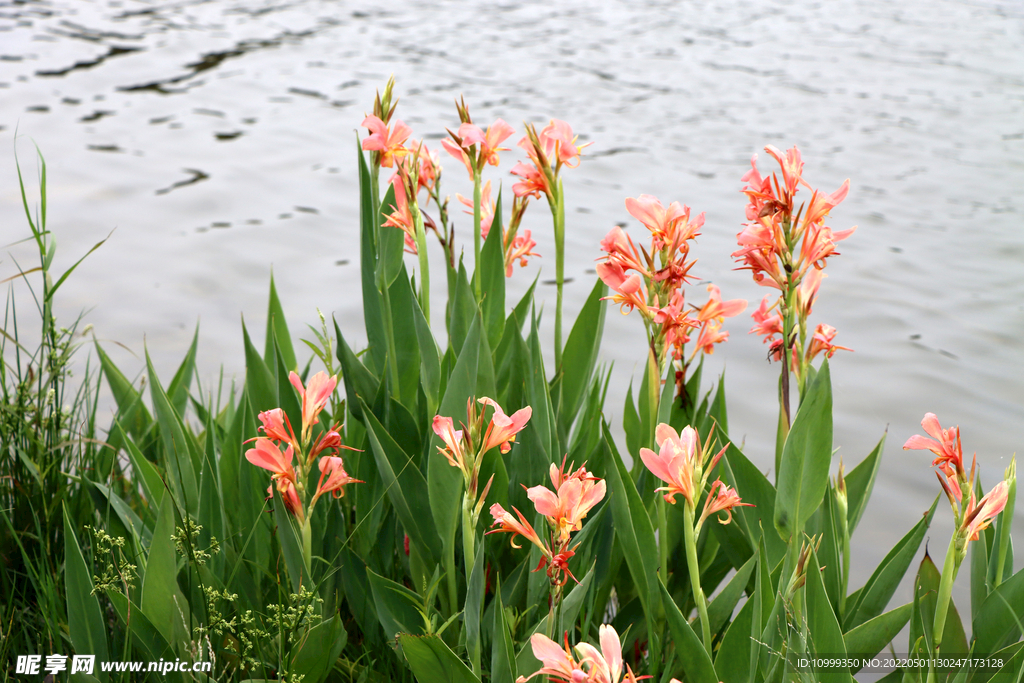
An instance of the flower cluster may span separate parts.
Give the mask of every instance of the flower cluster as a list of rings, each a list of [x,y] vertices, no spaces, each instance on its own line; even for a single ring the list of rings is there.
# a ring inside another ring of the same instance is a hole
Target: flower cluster
[[[652,349],[656,355],[659,371],[669,356],[677,363],[677,382],[681,387],[686,369],[699,352],[712,354],[715,346],[728,338],[728,333],[721,330],[724,318],[735,316],[745,310],[747,302],[740,299],[723,301],[718,287],[712,284],[707,287],[710,299],[702,306],[686,306],[683,286],[693,279],[690,271],[696,261],[689,258],[691,240],[698,236],[705,220],[703,212],[691,220],[690,208],[673,201],[667,208],[653,195],[626,199],[626,209],[650,231],[650,248],[638,247],[621,227],[615,226],[599,244],[605,255],[597,266],[597,274],[614,292],[608,299],[620,305],[623,314],[638,310],[647,328]],[[696,330],[696,343],[688,356],[684,346],[691,340]]]
[[[514,534],[510,542],[515,548],[515,535],[520,536],[533,543],[542,551],[542,558],[535,572],[546,566],[548,576],[553,586],[563,586],[569,576],[576,580],[568,568],[568,560],[574,555],[575,548],[570,548],[571,533],[581,529],[583,520],[591,509],[606,496],[606,483],[586,470],[585,465],[573,472],[567,472],[564,458],[561,468],[551,463],[549,473],[553,490],[541,485],[526,489],[528,497],[534,504],[537,512],[546,518],[550,532],[545,542],[518,508],[512,508],[518,519],[497,503],[491,506],[490,511],[494,519],[494,526],[501,527],[488,533],[508,532]]]
[[[728,445],[711,457],[710,436],[703,446],[696,431],[690,426],[685,427],[678,435],[669,424],[661,423],[656,427],[655,438],[660,450],[656,453],[648,448],[641,448],[640,457],[647,468],[657,477],[669,485],[656,490],[665,492],[664,497],[667,502],[675,504],[675,495],[682,495],[688,508],[694,512],[712,471],[727,449]],[[694,526],[697,533],[706,519],[720,512],[724,512],[726,516],[720,520],[723,525],[731,521],[733,507],[752,505],[742,502],[737,492],[717,478],[712,484],[706,498],[702,513]]]
[[[590,144],[576,145],[577,138],[568,123],[554,119],[538,134],[534,125],[526,124],[527,133],[517,145],[527,153],[530,162],[518,162],[510,172],[520,178],[520,182],[513,185],[513,191],[516,197],[528,197],[539,198],[543,193],[553,207],[557,203],[559,174],[562,167],[574,168],[579,165],[582,149]]]
[[[576,644],[571,650],[568,643],[568,634],[565,634],[565,646],[560,646],[545,635],[536,632],[531,638],[531,645],[534,656],[542,663],[542,667],[529,677],[520,676],[515,683],[521,683],[540,675],[547,675],[552,680],[562,681],[566,683],[635,683],[650,676],[635,676],[628,664],[623,663],[621,642],[617,633],[611,625],[605,624],[599,627],[600,650],[586,642]],[[676,678],[671,683],[679,683]]]
[[[752,316],[756,323],[750,332],[761,335],[770,346],[770,357],[777,361],[789,356],[790,368],[801,384],[811,361],[821,353],[831,358],[836,350],[852,350],[833,344],[836,328],[819,323],[808,341],[807,321],[824,275],[823,270],[829,257],[837,254],[836,243],[849,237],[856,228],[836,232],[823,223],[830,211],[845,199],[849,189],[848,179],[831,195],[814,189],[808,203],[797,205],[795,197],[801,185],[811,189],[802,176],[803,161],[796,146],[784,153],[769,144],[764,150],[780,164],[782,180],[775,174],[763,178],[756,166],[756,153],[751,160],[751,168],[742,178],[746,185],[743,191],[748,199],[744,229],[736,236],[740,249],[732,254],[741,269],[750,270],[757,284],[779,290],[779,296],[771,303],[771,295],[766,296]]]
[[[478,495],[480,469],[485,454],[496,446],[502,454],[508,453],[518,433],[526,426],[532,414],[532,408],[528,406],[517,411],[510,416],[506,415],[498,403],[487,397],[479,398],[478,403],[493,408],[492,418],[487,422],[484,410],[478,410],[472,398],[467,400],[467,421],[461,425],[462,429],[455,429],[453,418],[438,415],[433,418],[432,430],[444,442],[444,447],[438,446],[438,452],[446,458],[451,466],[459,468],[463,475],[467,510],[472,510],[472,520],[474,529],[493,477],[486,484],[482,492]]]
[[[302,425],[300,436],[296,436],[287,414],[279,407],[258,414],[264,436],[256,437],[254,447],[245,453],[246,459],[252,464],[272,472],[271,485],[268,489],[269,496],[273,497],[273,487],[276,486],[288,511],[301,521],[305,520],[321,496],[330,492],[336,497],[344,496],[344,486],[350,483],[363,483],[347,475],[341,456],[336,455],[341,448],[355,450],[341,444],[340,424],[324,429],[314,438],[313,426],[319,423],[319,416],[337,385],[337,376],[328,377],[323,371],[314,375],[305,386],[294,371],[288,377],[301,399],[301,413]],[[306,477],[318,455],[320,475],[316,490],[306,507]]]
[[[928,436],[914,435],[903,445],[904,450],[929,450],[936,456],[931,465],[937,467],[936,475],[953,511],[957,530],[954,542],[958,560],[965,558],[968,542],[978,539],[981,531],[989,526],[991,520],[1003,510],[1007,503],[1009,490],[1016,477],[1014,460],[1007,470],[1004,479],[978,501],[975,496],[976,454],[972,460],[972,467],[968,476],[964,466],[959,427],[943,429],[936,416],[928,412],[924,417],[921,424]]]

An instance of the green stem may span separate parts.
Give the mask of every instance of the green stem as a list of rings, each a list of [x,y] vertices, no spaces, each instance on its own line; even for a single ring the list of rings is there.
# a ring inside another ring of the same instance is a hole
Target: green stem
[[[464,562],[467,581],[471,575],[475,558],[475,525],[473,524],[471,508],[472,504],[468,496],[464,494],[462,514]]]
[[[429,328],[430,320],[430,290],[429,267],[425,231],[422,216],[416,201],[410,203],[416,231],[417,254],[419,263],[420,294],[419,301],[421,310]]]
[[[953,585],[960,564],[956,547],[957,532],[955,529],[947,551],[941,576],[935,611],[933,626],[933,648],[930,654],[930,661],[928,679],[930,683],[935,680],[935,660],[938,656],[941,645],[944,628]]]
[[[653,346],[649,347],[648,366],[648,399],[649,409],[648,413],[649,419],[649,429],[648,438],[651,448],[655,448],[655,434],[659,411],[661,375],[658,363]]]
[[[565,251],[564,244],[565,221],[564,206],[564,195],[562,183],[560,179],[558,181],[555,205],[551,207],[553,215],[556,256],[556,287],[555,338],[555,360],[556,372],[560,372],[562,364],[562,319]]]
[[[454,549],[454,534],[450,537],[452,542],[446,544],[447,550],[444,558],[448,589],[449,616],[456,613],[458,604],[457,599],[457,580],[455,566]]]
[[[666,507],[668,503],[660,495],[656,502],[657,506],[659,530],[659,540],[660,568],[662,579],[667,586],[669,581],[668,570],[669,539]]]
[[[302,548],[304,565],[307,576],[312,582],[311,571],[311,528],[309,516],[307,516],[302,525],[301,530]]]
[[[843,546],[842,550],[843,554],[841,588],[839,603],[839,615],[845,617],[845,608],[847,596],[850,566],[850,539],[847,526],[844,522],[843,527]]]
[[[701,623],[703,642],[706,650],[710,656],[712,649],[710,626],[705,597],[700,584],[700,571],[696,548],[694,529],[694,511],[689,505],[684,503],[684,541],[686,548],[688,571],[694,600],[697,606]]]
[[[474,227],[474,252],[475,256],[474,267],[474,285],[477,301],[480,301],[482,294],[481,251],[481,206],[482,202],[481,191],[481,175],[479,171],[474,171],[474,203],[473,207]]]

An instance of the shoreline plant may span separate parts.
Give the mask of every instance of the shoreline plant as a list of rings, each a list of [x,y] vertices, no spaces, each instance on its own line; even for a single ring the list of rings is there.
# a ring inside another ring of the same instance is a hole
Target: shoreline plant
[[[751,315],[780,369],[774,482],[764,475],[730,437],[724,381],[705,382],[701,359],[727,340],[726,322],[747,306],[710,284],[702,304],[685,301],[704,215],[648,195],[625,199],[626,208],[651,234],[639,245],[620,227],[594,245],[598,278],[576,319],[563,322],[565,195],[561,171],[587,161],[569,123],[526,124],[508,213],[491,177],[515,128],[501,119],[481,128],[460,99],[444,147],[473,181],[473,198],[457,197],[472,217],[472,240],[457,231],[442,184],[441,162],[396,115],[398,101],[390,80],[368,114],[356,144],[360,196],[359,253],[366,348],[358,351],[324,319],[306,343],[323,369],[300,361],[272,278],[262,351],[243,322],[244,382],[205,393],[195,380],[196,340],[169,383],[161,380],[147,355],[144,377],[130,381],[94,341],[102,376],[118,407],[105,435],[95,427],[96,375],[87,376],[72,411],[62,408],[75,332],[59,332],[48,304],[70,271],[51,286],[52,235],[45,229],[45,188],[38,220],[25,206],[42,265],[14,277],[42,273],[43,350],[23,357],[11,297],[4,332],[3,556],[0,578],[14,597],[4,608],[2,657],[39,653],[59,677],[67,675],[71,655],[95,655],[98,661],[213,662],[212,673],[131,674],[100,668],[71,675],[71,680],[183,680],[516,683],[537,678],[570,683],[852,681],[888,650],[908,655],[884,682],[1020,683],[1024,674],[1024,571],[1014,571],[1011,525],[1016,493],[1016,464],[984,495],[977,468],[965,471],[958,428],[944,430],[930,413],[903,448],[930,450],[956,525],[940,571],[928,554],[914,567],[939,497],[856,591],[848,588],[852,539],[874,489],[886,438],[849,471],[841,462],[834,480],[830,360],[838,349],[835,329],[808,321],[835,244],[853,233],[825,225],[850,186],[797,201],[804,168],[799,151],[766,147],[781,173],[763,177],[754,163],[742,180],[748,207],[733,258],[761,284],[776,290]],[[537,245],[520,225],[530,200],[543,195],[551,211],[556,249],[555,366],[546,369],[534,283],[518,302],[506,301],[506,282]],[[613,304],[645,323],[643,388],[625,398],[623,452],[605,416],[610,369],[598,362],[604,315]],[[445,310],[430,314],[430,248],[444,251]],[[969,559],[971,606],[961,614],[951,597],[953,581]],[[889,606],[906,576],[913,577],[913,601]],[[470,264],[459,253],[460,241],[474,245]]]

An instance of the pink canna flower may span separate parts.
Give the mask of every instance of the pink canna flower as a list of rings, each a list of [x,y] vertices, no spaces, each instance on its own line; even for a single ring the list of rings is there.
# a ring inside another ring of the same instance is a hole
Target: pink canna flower
[[[651,472],[669,485],[656,490],[668,492],[664,495],[665,501],[675,504],[675,494],[683,495],[690,507],[694,508],[701,489],[705,473],[712,470],[724,453],[727,447],[714,456],[706,470],[704,466],[705,455],[696,431],[690,426],[685,427],[678,435],[670,425],[662,423],[657,426],[655,436],[660,449],[658,454],[646,448],[640,449],[640,457]]]
[[[823,193],[815,191],[810,202],[805,210],[804,220],[809,223],[817,223],[821,221],[828,215],[829,211],[843,201],[846,197],[848,193],[850,184],[848,178],[837,191],[831,194]],[[852,234],[853,230],[847,231]]]
[[[968,541],[977,540],[980,532],[990,525],[990,521],[1004,509],[1008,500],[1009,484],[1004,480],[999,483],[976,504],[972,491],[969,502],[962,519],[959,533]]]
[[[690,239],[699,235],[698,231],[704,222],[704,213],[700,214],[696,220],[691,223],[689,219],[690,209],[672,201],[667,210],[658,199],[651,195],[643,194],[636,198],[628,198],[624,201],[630,214],[642,223],[652,232],[656,250],[668,246],[677,248]]]
[[[521,235],[516,235],[510,245],[506,245],[505,257],[506,277],[511,277],[513,272],[513,266],[518,259],[521,267],[527,266],[527,258],[531,256],[540,257],[538,253],[533,252],[532,248],[536,246],[536,242],[531,237],[531,231],[525,229]]]
[[[556,164],[563,164],[571,168],[578,166],[581,154],[583,148],[591,143],[579,146],[575,144],[577,139],[568,123],[553,118],[550,123],[540,132],[539,139],[549,160],[556,160]]]
[[[831,358],[837,350],[841,350],[854,351],[847,347],[831,344],[832,340],[836,336],[837,332],[835,328],[823,323],[817,326],[814,334],[809,344],[806,356],[809,360],[814,358],[820,353],[824,352],[827,358]]]
[[[498,147],[501,143],[514,133],[514,129],[499,117],[485,132],[472,123],[464,123],[460,126],[458,135],[461,140],[461,147],[468,150],[475,145],[479,145],[478,152],[478,158],[482,160],[481,169],[484,163],[498,167],[500,160],[498,152],[509,149]]]
[[[628,276],[618,263],[610,262],[604,262],[596,264],[596,270],[599,278],[613,290],[616,294],[604,298],[619,304],[621,312],[625,315],[638,307],[643,316],[650,318],[653,314],[647,303],[648,293],[640,273],[634,273]]]
[[[523,429],[532,415],[532,408],[528,406],[515,412],[512,416],[507,416],[495,401],[484,396],[477,401],[485,405],[489,405],[495,410],[485,434],[483,447],[480,454],[485,453],[493,447],[499,447],[501,453],[508,453],[511,449],[511,445],[515,440],[515,435]]]
[[[726,517],[719,520],[722,525],[729,524],[732,518],[732,509],[737,506],[752,506],[752,504],[742,502],[737,492],[719,479],[712,484],[705,502],[702,514],[697,525],[698,529],[707,518],[720,512],[726,512]]]
[[[810,268],[804,276],[796,290],[795,295],[795,309],[799,316],[806,318],[811,312],[813,304],[817,296],[823,278],[828,276],[821,269],[815,268]]]
[[[416,240],[416,230],[410,209],[404,183],[398,174],[390,178],[394,189],[395,204],[391,205],[392,212],[386,218],[383,227],[395,227],[405,232],[404,241],[405,245],[404,249],[406,253],[417,254],[418,250]]]
[[[454,424],[452,418],[436,415],[433,420],[432,429],[445,444],[445,448],[438,447],[438,451],[445,456],[451,465],[465,471],[466,467],[466,456],[463,450],[463,430],[454,430]]]
[[[566,476],[552,464],[551,469],[551,477],[557,493],[542,485],[527,489],[527,495],[534,504],[538,513],[545,516],[558,533],[558,542],[564,545],[573,531],[579,531],[582,526],[582,521],[590,510],[603,499],[606,493],[606,482],[590,475],[583,466],[576,473]]]
[[[790,204],[799,184],[809,187],[802,179],[803,162],[799,151],[795,146],[783,153],[772,145],[768,145],[763,149],[781,165],[785,190],[785,195],[788,199]]]
[[[324,408],[337,386],[337,376],[328,377],[326,373],[321,371],[312,377],[304,388],[301,380],[295,372],[289,373],[289,380],[299,393],[302,399],[302,430],[304,439],[308,434],[309,429],[318,422],[318,415]]]
[[[611,263],[616,263],[624,270],[632,269],[646,276],[651,277],[647,266],[643,261],[640,254],[632,240],[620,226],[614,226],[600,243],[601,250],[607,253],[606,260]]]
[[[250,463],[273,473],[272,480],[280,482],[285,480],[293,484],[297,481],[292,464],[294,453],[292,445],[288,444],[284,452],[269,438],[260,437],[255,440],[255,447],[245,452],[245,457]]]
[[[342,457],[328,456],[320,458],[319,467],[321,474],[316,492],[313,499],[314,503],[322,494],[331,493],[337,498],[344,496],[344,486],[350,483],[364,483],[363,481],[352,478],[345,471]]]
[[[547,675],[551,679],[571,683],[585,683],[591,680],[581,668],[581,664],[575,660],[569,647],[566,634],[566,642],[564,649],[542,633],[536,633],[531,636],[531,645],[535,658],[541,662],[543,667],[529,677],[519,676],[516,683],[523,683],[537,676]]]
[[[552,191],[546,175],[538,169],[536,165],[522,162],[518,162],[509,173],[521,177],[521,181],[513,185],[513,192],[516,197],[532,196],[536,199],[543,194],[551,198]]]
[[[473,162],[466,150],[458,144],[451,140],[444,138],[441,142],[442,147],[452,156],[461,161],[467,169],[470,179],[474,177],[474,167]]]
[[[518,515],[518,520],[498,503],[494,503],[490,508],[490,512],[494,520],[493,526],[500,526],[501,528],[487,532],[488,534],[505,532],[513,534],[510,543],[514,548],[521,548],[515,544],[515,535],[520,536],[533,543],[541,550],[545,558],[550,560],[551,553],[532,526],[520,512],[513,506],[512,510]]]
[[[715,320],[722,322],[725,317],[733,317],[743,312],[747,306],[747,300],[736,299],[723,302],[721,299],[720,290],[715,284],[709,284],[707,290],[710,296],[708,301],[697,313],[697,320],[704,322]]]
[[[698,352],[702,352],[708,355],[713,355],[715,346],[728,340],[729,336],[729,332],[720,330],[723,324],[713,319],[701,323],[698,338],[691,357],[695,357]]]
[[[937,466],[949,476],[953,471],[957,472],[962,479],[965,475],[959,427],[954,427],[947,430],[942,428],[935,414],[927,413],[922,420],[921,424],[925,431],[932,439],[919,435],[912,436],[903,446],[903,450],[931,450],[936,456],[931,465]]]
[[[302,506],[296,490],[292,482],[284,480],[278,483],[278,489],[281,494],[283,502],[287,511],[291,514],[301,519],[303,516]],[[273,490],[274,486],[273,483],[267,488],[267,500],[273,499]]]
[[[378,116],[370,115],[364,119],[362,126],[370,130],[372,134],[362,141],[362,149],[380,153],[380,167],[393,168],[395,160],[407,155],[408,151],[403,145],[412,133],[411,129],[400,120],[395,120],[393,130],[389,130],[387,125]]]
[[[783,321],[780,315],[775,308],[775,302],[770,307],[768,301],[772,295],[766,295],[762,301],[759,307],[752,315],[757,324],[751,329],[749,333],[757,334],[765,337],[764,342],[768,342],[772,340],[774,336],[783,334]]]
[[[259,413],[258,417],[262,424],[260,428],[269,439],[296,445],[297,441],[292,431],[290,423],[287,416],[282,409],[277,408]]]
[[[548,675],[551,679],[568,683],[635,683],[650,676],[636,677],[628,665],[624,664],[621,651],[621,642],[617,633],[611,625],[600,625],[599,632],[600,650],[587,642],[579,643],[574,647],[578,660],[568,646],[568,634],[565,635],[566,641],[563,648],[542,634],[534,634],[531,638],[531,645],[534,655],[542,664],[542,668],[528,678],[520,676],[516,683],[521,683],[539,675]],[[625,667],[625,679],[622,675]]]

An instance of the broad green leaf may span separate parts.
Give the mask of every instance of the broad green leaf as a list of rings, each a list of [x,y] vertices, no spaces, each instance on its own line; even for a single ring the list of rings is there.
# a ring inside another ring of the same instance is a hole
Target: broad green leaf
[[[707,610],[712,634],[717,634],[731,617],[735,607],[742,595],[756,566],[756,557],[752,555],[748,561],[740,568],[725,587],[710,603]]]
[[[615,448],[612,437],[604,425],[605,446],[608,450],[607,470],[605,474],[608,485],[617,539],[634,582],[649,625],[654,618],[656,607],[659,601],[657,570],[658,555],[653,526],[645,506],[622,461]]]
[[[832,398],[828,362],[826,358],[812,385],[807,388],[785,443],[779,472],[774,514],[774,522],[781,538],[788,542],[793,537],[799,538],[807,520],[820,504],[827,486],[832,452]]]
[[[1020,683],[1024,678],[1024,641],[1018,641],[994,653],[985,653],[991,660],[1002,661],[1003,665],[999,668],[979,668],[972,673],[969,683]],[[976,650],[977,656],[984,654]]]
[[[388,641],[394,642],[394,638],[400,634],[423,634],[423,619],[419,611],[419,607],[422,601],[418,595],[404,586],[367,569],[367,577],[376,607],[376,613]]]
[[[427,413],[435,414],[440,401],[439,391],[440,383],[440,362],[438,348],[434,337],[418,303],[414,299],[412,308],[414,327],[418,343],[420,358],[420,382],[427,399]]]
[[[430,510],[423,507],[423,502],[429,500],[432,507],[434,501],[428,497],[428,484],[420,470],[364,403],[363,410],[372,452],[389,498],[412,543],[416,544],[425,561],[432,565],[440,561],[442,549],[439,537]]]
[[[474,675],[467,665],[436,635],[419,636],[403,633],[398,639],[410,667],[419,683],[480,683],[480,679]]]
[[[172,406],[157,376],[147,351],[146,358],[151,395],[164,447],[165,466],[173,489],[178,492],[183,506],[188,510],[194,512],[198,507],[198,489],[190,446],[187,440],[192,438],[186,432],[179,416]]]
[[[172,539],[176,526],[174,505],[170,496],[164,496],[154,531],[141,592],[141,611],[157,629],[165,641],[174,645],[187,639],[182,615],[189,612],[184,596],[177,585],[178,559]]]
[[[928,512],[890,551],[876,569],[865,585],[859,592],[855,603],[848,603],[848,611],[844,618],[844,629],[849,631],[882,613],[913,560],[932,520],[938,501],[937,496]]]
[[[119,592],[110,592],[106,594],[125,629],[131,634],[133,644],[152,661],[171,656],[171,649],[161,634],[153,625],[140,608]]]
[[[164,493],[165,484],[159,471],[142,453],[130,437],[125,436],[123,442],[130,461],[132,465],[134,475],[133,480],[139,482],[144,496],[151,510],[155,511],[159,506]],[[115,422],[118,427],[120,430],[119,423]]]
[[[362,406],[360,399],[368,404],[372,402],[381,383],[371,371],[367,369],[347,344],[336,320],[334,322],[337,340],[337,347],[336,354],[342,368],[342,378],[344,383],[348,408],[357,419],[363,420]]]
[[[536,428],[549,457],[553,461],[561,461],[560,455],[564,452],[559,443],[554,410],[552,405],[545,372],[542,347],[539,338],[539,321],[534,317],[528,342],[530,362],[529,374],[526,378],[532,410],[531,427]]]
[[[749,679],[752,640],[750,636],[751,632],[753,611],[757,600],[752,598],[746,601],[728,627],[722,640],[714,661],[715,671],[723,681],[745,681]]]
[[[887,434],[886,432],[869,455],[845,476],[848,500],[848,526],[851,537],[863,514],[872,493],[882,455]]]
[[[197,325],[190,347],[174,376],[168,386],[166,392],[175,411],[180,416],[184,416],[192,379],[194,373],[198,339],[199,326]]]
[[[243,320],[242,327],[246,361],[246,389],[253,408],[257,413],[279,407],[279,388],[272,368],[276,370],[276,363],[272,367],[261,357],[252,343]]]
[[[340,566],[340,571],[344,588],[344,596],[350,611],[354,617],[360,633],[371,643],[376,644],[380,642],[382,633],[368,578],[368,570],[364,561],[348,548],[343,548]]]
[[[634,471],[637,465],[639,449],[642,447],[643,439],[642,424],[633,397],[632,379],[626,394],[623,416],[623,427],[625,435],[627,450],[634,462]]]
[[[78,542],[65,503],[63,510],[65,553],[64,581],[67,598],[67,612],[69,635],[76,652],[94,654],[101,662],[108,659],[105,621],[97,598],[93,593],[93,583]],[[107,677],[101,674],[101,678],[105,681]]]
[[[395,349],[398,374],[398,395],[401,401],[412,410],[416,404],[420,382],[420,355],[418,337],[409,329],[414,323],[414,310],[419,308],[415,295],[411,288],[409,279],[403,266],[399,276],[389,288],[393,326],[395,330]]]
[[[386,193],[380,204],[378,219],[380,242],[379,267],[382,267],[383,285],[389,287],[397,279],[403,268],[403,256],[405,237],[405,232],[400,228],[384,225],[388,216],[396,211],[396,205],[394,185],[389,183]]]
[[[127,533],[126,538],[144,542],[148,545],[151,537],[151,530],[146,528],[142,521],[131,507],[119,496],[106,485],[90,481],[89,483],[107,502],[103,507],[109,506],[114,512]],[[100,508],[100,515],[104,514],[105,510]]]
[[[271,273],[268,305],[266,339],[264,359],[269,364],[272,360],[271,350],[275,343],[284,360],[285,365],[289,371],[298,371],[297,361],[291,336],[276,288],[273,274]]]
[[[322,622],[305,632],[292,649],[292,658],[288,673],[292,676],[303,676],[303,683],[319,683],[326,678],[347,642],[347,633],[339,616],[335,615],[330,619]]]
[[[281,494],[276,486],[272,486],[273,500],[273,513],[277,531],[277,536],[291,583],[292,593],[299,593],[302,585],[310,583],[310,579],[304,566],[302,544],[299,531],[295,528],[290,514],[285,507]]]
[[[1005,581],[988,595],[973,622],[973,630],[975,641],[975,653],[991,653],[1020,637],[1023,618],[1020,605],[1024,605],[1024,570],[1021,570]]]
[[[909,603],[884,613],[847,632],[844,636],[846,651],[850,653],[856,653],[857,656],[872,657],[879,652],[892,641],[907,623],[911,615],[913,605]]]
[[[915,579],[915,587],[922,624],[929,643],[934,640],[932,631],[935,618],[936,603],[941,581],[940,572],[926,551]],[[940,655],[953,656],[966,656],[970,651],[960,616],[952,598],[949,603],[944,624]]]
[[[579,314],[567,339],[562,358],[560,404],[558,408],[558,416],[563,432],[568,432],[570,426],[576,418],[588,387],[596,364],[602,336],[606,307],[600,299],[607,293],[607,287],[602,281],[598,280]]]
[[[502,599],[502,590],[499,582],[498,589],[495,593],[494,625],[493,632],[491,662],[491,683],[515,683],[518,676],[514,646],[505,608]]]
[[[501,194],[499,190],[491,226],[481,251],[481,277],[483,297],[481,303],[489,344],[493,349],[498,345],[502,337],[505,323],[505,269],[502,219],[501,212],[502,207]]]
[[[360,269],[364,324],[367,336],[369,353],[372,369],[378,374],[383,374],[384,363],[387,355],[388,344],[383,313],[384,308],[380,291],[377,287],[376,276],[378,259],[376,242],[379,226],[377,209],[374,205],[375,190],[372,186],[373,182],[357,137],[357,150],[359,173],[360,211]]]
[[[594,578],[595,568],[591,567],[584,577],[570,591],[563,599],[560,619],[556,633],[572,632]]]
[[[759,540],[763,537],[771,566],[775,566],[786,554],[786,545],[779,536],[775,527],[770,522],[774,516],[776,501],[776,490],[762,472],[734,445],[730,443],[720,463],[719,476],[737,491],[744,502],[751,503],[753,507],[739,507],[733,510],[733,520],[744,533],[753,550]],[[719,437],[724,440],[729,438],[724,434]]]
[[[988,564],[990,552],[988,542],[991,535],[983,531],[976,540],[970,542],[969,546],[970,566],[970,580],[972,619],[976,619],[981,606],[988,595],[991,584],[989,578],[990,573]]]
[[[660,580],[656,578],[658,585],[672,639],[679,654],[679,669],[684,673],[686,681],[693,683],[717,683],[720,679],[711,660],[700,639],[680,611],[668,590]]]
[[[468,580],[466,600],[464,608],[464,621],[466,629],[466,640],[467,648],[474,671],[479,673],[482,648],[481,623],[481,615],[483,610],[484,592],[484,578],[486,561],[484,553],[485,543],[482,538],[478,544],[476,556],[470,576]],[[471,531],[464,528],[463,533]]]
[[[456,357],[460,356],[465,341],[475,318],[478,308],[473,292],[473,289],[468,280],[464,264],[460,261],[455,282],[454,295],[451,300],[451,314],[449,324],[449,347]]]
[[[806,574],[805,593],[809,636],[812,652],[830,657],[834,655],[845,656],[848,651],[844,641],[843,634],[825,589],[821,574],[817,569],[821,565],[816,553],[812,551]],[[817,669],[818,683],[845,683],[852,680],[848,670],[831,667]]]
[[[137,439],[141,438],[152,423],[152,419],[140,395],[107,355],[97,341],[95,345],[100,361],[102,370],[112,394],[118,407],[118,414],[117,419],[128,432]]]
[[[538,275],[520,300],[514,307],[508,318],[507,324],[512,324],[517,325],[517,329],[521,332],[523,326],[529,317],[529,312],[533,306],[534,302],[534,294],[539,277]]]

